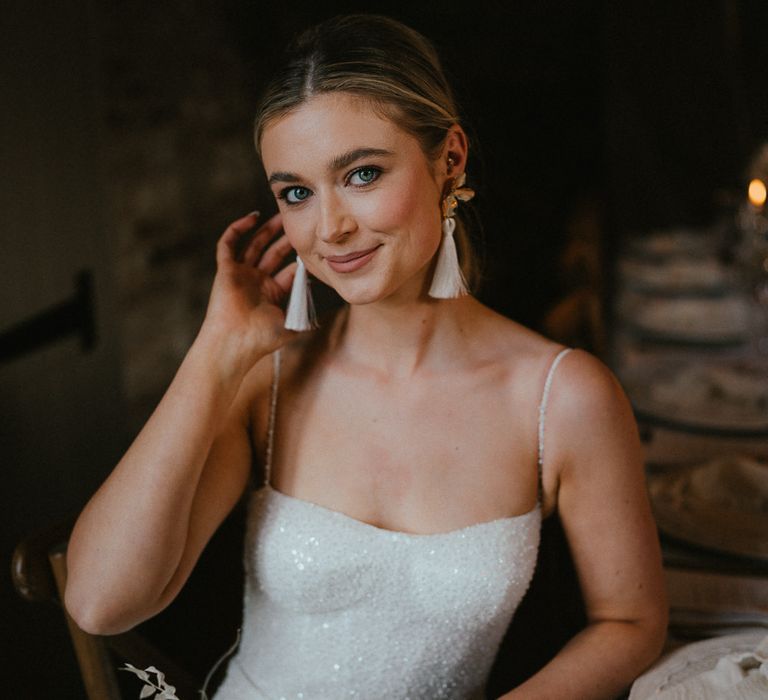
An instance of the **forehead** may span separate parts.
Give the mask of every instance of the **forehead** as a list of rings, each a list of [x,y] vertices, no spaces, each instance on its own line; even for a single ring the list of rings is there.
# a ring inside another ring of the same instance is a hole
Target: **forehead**
[[[360,147],[380,148],[398,153],[405,151],[421,150],[417,140],[376,109],[365,99],[346,93],[329,93],[315,96],[295,110],[269,124],[263,131],[261,143],[261,152],[266,170],[300,169],[303,164],[323,164],[338,154]]]

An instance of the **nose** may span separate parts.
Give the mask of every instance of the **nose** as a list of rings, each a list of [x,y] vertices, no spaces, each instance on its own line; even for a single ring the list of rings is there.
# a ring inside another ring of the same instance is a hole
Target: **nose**
[[[325,243],[333,243],[342,240],[356,229],[355,219],[347,209],[343,198],[330,191],[321,196],[319,211],[319,219],[317,225],[317,237]]]

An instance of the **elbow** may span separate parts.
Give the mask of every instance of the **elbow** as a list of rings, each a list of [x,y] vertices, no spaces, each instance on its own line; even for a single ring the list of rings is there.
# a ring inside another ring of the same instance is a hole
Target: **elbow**
[[[667,642],[669,613],[668,608],[660,606],[641,621],[638,622],[643,632],[645,654],[643,655],[644,669],[649,668],[661,655]]]
[[[65,590],[64,601],[64,606],[69,616],[82,631],[92,635],[104,636],[117,634],[125,631],[132,626],[120,620],[114,609],[104,601],[99,600],[99,596],[84,594],[68,584]]]
[[[129,630],[161,611],[171,600],[157,599],[136,599],[135,594],[106,587],[96,587],[79,585],[70,579],[65,586],[63,603],[68,615],[81,630],[91,635],[106,636],[119,634]]]
[[[115,623],[114,596],[107,595],[108,585],[97,575],[76,563],[70,550],[67,554],[67,572],[63,594],[63,604],[67,614],[79,629],[89,634],[101,636],[115,634],[124,630],[118,629]]]
[[[107,586],[84,585],[71,576],[66,583],[63,599],[63,603],[68,615],[81,630],[89,634],[100,636],[116,635],[127,631],[142,622],[157,611],[149,605],[143,605],[134,600],[125,598],[125,592],[117,591]]]
[[[654,661],[660,656],[666,644],[668,636],[669,614],[669,609],[665,605],[659,612],[657,617],[654,622],[653,628],[654,632],[655,647],[654,648],[655,652]]]
[[[80,630],[92,635],[109,636],[126,632],[159,611],[157,600],[151,596],[142,578],[110,575],[101,565],[95,567],[92,562],[80,562],[68,552],[67,565],[67,574],[62,601],[67,614]]]

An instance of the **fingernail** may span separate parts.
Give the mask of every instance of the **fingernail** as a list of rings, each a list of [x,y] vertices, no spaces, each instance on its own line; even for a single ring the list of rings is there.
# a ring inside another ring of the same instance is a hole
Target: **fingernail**
[[[258,216],[260,215],[260,211],[258,210],[254,210],[247,215],[250,216]]]

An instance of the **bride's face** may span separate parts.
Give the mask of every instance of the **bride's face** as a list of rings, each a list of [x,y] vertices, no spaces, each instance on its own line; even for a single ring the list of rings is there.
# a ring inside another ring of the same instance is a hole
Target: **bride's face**
[[[440,201],[446,179],[445,164],[431,166],[417,140],[388,119],[377,114],[364,100],[344,92],[315,96],[304,105],[269,125],[262,134],[261,149],[264,166],[282,215],[283,227],[289,240],[312,274],[335,289],[346,301],[356,304],[370,303],[394,295],[418,296],[424,293],[426,276],[441,239]]]

